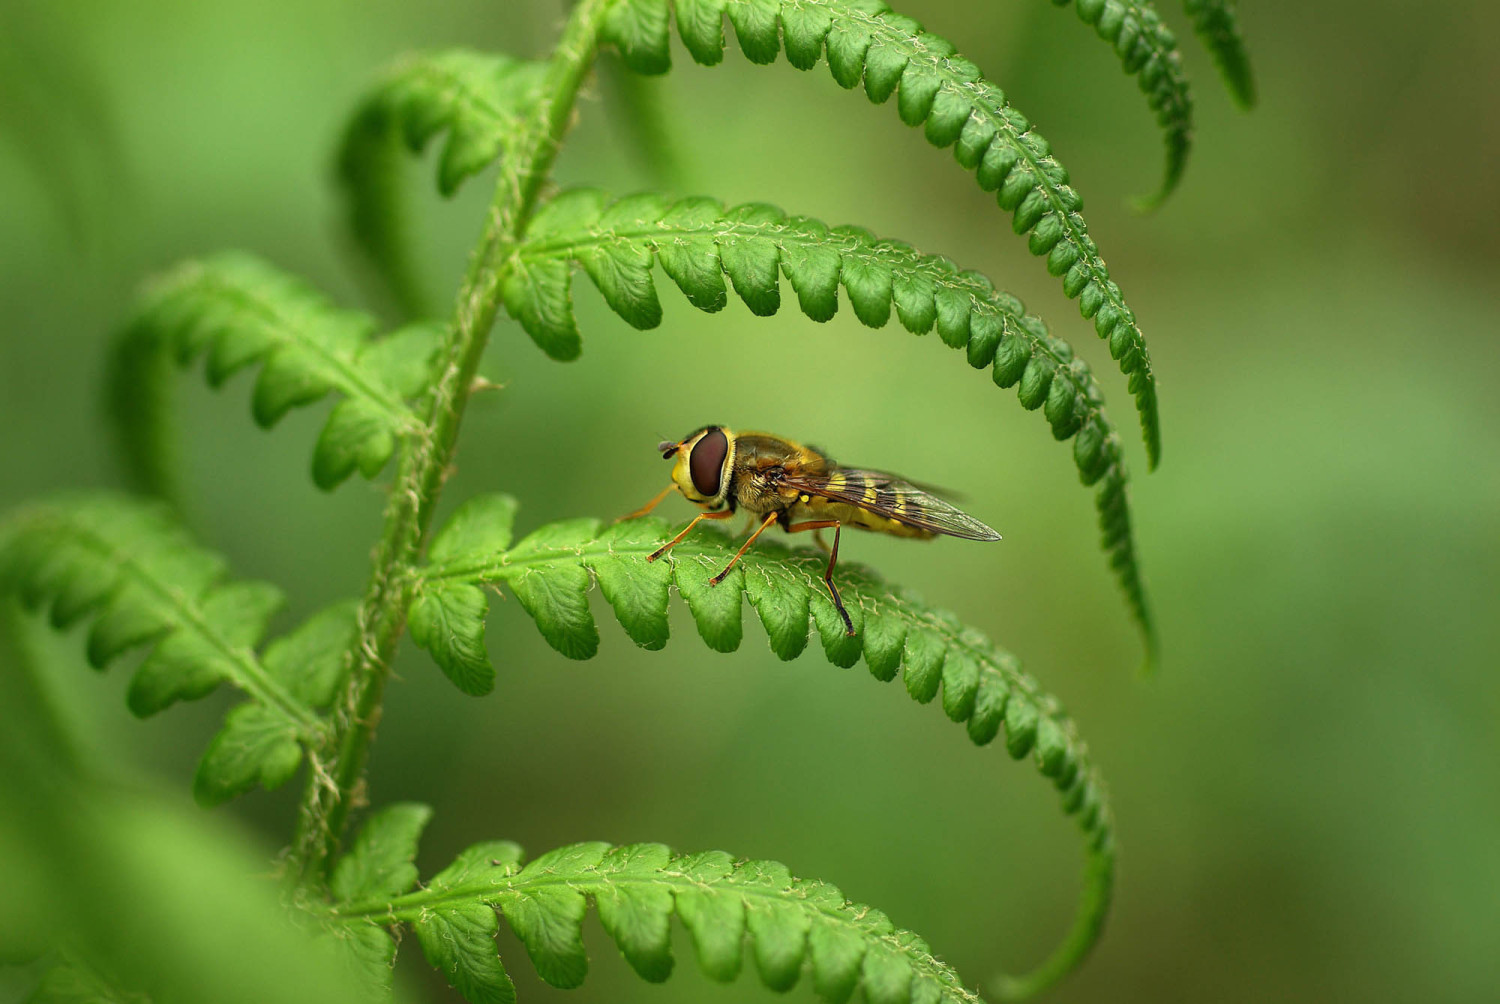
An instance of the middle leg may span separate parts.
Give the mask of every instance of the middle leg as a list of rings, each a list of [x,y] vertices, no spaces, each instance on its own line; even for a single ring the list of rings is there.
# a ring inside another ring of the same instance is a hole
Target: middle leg
[[[834,529],[834,538],[824,576],[824,582],[830,593],[834,605],[846,627],[846,636],[852,636],[856,633],[832,576],[837,560],[841,529],[841,522],[837,520],[819,520],[791,524],[786,528],[789,533],[804,531],[816,531],[830,527]]]

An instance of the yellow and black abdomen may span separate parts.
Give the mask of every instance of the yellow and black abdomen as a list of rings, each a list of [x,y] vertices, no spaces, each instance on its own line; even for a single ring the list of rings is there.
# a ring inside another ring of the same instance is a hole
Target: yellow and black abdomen
[[[904,522],[894,512],[890,515],[847,502],[810,495],[804,495],[805,501],[800,500],[793,506],[789,516],[791,523],[807,521],[836,520],[845,525],[906,538],[919,539],[930,539],[937,535],[933,532]]]

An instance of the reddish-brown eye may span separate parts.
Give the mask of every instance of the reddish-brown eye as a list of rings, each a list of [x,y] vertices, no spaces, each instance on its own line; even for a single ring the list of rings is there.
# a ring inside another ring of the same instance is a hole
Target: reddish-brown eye
[[[702,495],[708,498],[716,497],[720,489],[723,465],[728,452],[728,442],[725,434],[720,428],[710,428],[693,447],[689,460],[690,476],[695,489]]]

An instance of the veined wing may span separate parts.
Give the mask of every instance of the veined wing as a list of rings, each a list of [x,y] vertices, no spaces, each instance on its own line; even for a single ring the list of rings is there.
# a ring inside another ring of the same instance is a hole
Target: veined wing
[[[789,477],[782,483],[805,493],[849,504],[922,530],[978,541],[992,541],[1001,539],[1000,535],[990,527],[940,498],[886,472],[848,468],[838,468],[824,475],[807,474]]]

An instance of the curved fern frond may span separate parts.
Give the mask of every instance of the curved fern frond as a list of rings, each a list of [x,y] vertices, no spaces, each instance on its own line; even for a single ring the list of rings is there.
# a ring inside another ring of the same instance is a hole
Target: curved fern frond
[[[353,855],[379,844],[392,867],[382,881],[352,891],[340,889],[326,919],[332,928],[377,933],[394,952],[395,943],[383,927],[411,926],[429,962],[471,1003],[496,1004],[515,1001],[514,989],[493,939],[502,915],[524,945],[541,979],[558,988],[581,986],[588,968],[581,927],[591,902],[604,928],[636,973],[652,983],[666,980],[674,969],[670,924],[674,914],[687,930],[704,974],[725,983],[741,975],[747,941],[763,984],[776,991],[789,990],[807,970],[820,997],[831,1002],[845,1002],[862,986],[867,1000],[884,1004],[979,1004],[981,999],[913,933],[898,928],[879,910],[849,902],[836,887],[821,881],[794,878],[783,864],[737,859],[718,851],[680,856],[661,844],[608,845],[599,841],[562,847],[523,865],[519,846],[499,841],[474,845],[419,889],[412,859],[425,807],[405,804],[376,814],[358,838]]]
[[[725,534],[709,531],[687,538],[659,562],[645,560],[669,535],[667,523],[650,517],[602,527],[598,520],[571,520],[547,525],[511,546],[515,501],[503,496],[481,496],[463,505],[436,537],[429,561],[413,591],[412,636],[463,690],[481,693],[494,683],[484,646],[487,588],[508,587],[554,649],[569,658],[586,659],[597,653],[599,638],[586,595],[595,581],[627,634],[645,649],[660,649],[668,639],[667,605],[673,584],[686,602],[704,642],[715,651],[734,651],[742,641],[742,595],[755,609],[777,656],[787,661],[802,654],[814,629],[830,662],[847,668],[863,657],[876,680],[890,681],[902,670],[906,692],[922,704],[938,698],[949,719],[964,724],[973,743],[993,741],[1004,724],[1006,749],[1016,760],[1032,755],[1039,770],[1061,790],[1064,810],[1076,815],[1090,847],[1088,882],[1073,933],[1045,967],[1015,985],[1049,985],[1077,964],[1092,946],[1107,913],[1113,872],[1113,827],[1105,787],[1074,724],[1055,698],[1045,693],[1012,656],[950,615],[883,581],[864,567],[842,562],[834,576],[856,632],[849,636],[821,581],[826,555],[810,549],[791,551],[774,543],[753,546],[718,587],[708,580],[727,565],[736,550]]]
[[[400,60],[362,101],[345,131],[337,157],[337,176],[345,195],[348,224],[356,243],[407,316],[423,316],[425,303],[411,260],[401,181],[402,149],[417,155],[437,133],[447,131],[448,137],[438,163],[438,188],[445,196],[453,194],[463,181],[490,166],[521,133],[521,126],[534,107],[545,65],[461,49],[412,55]]]
[[[1193,111],[1191,92],[1182,68],[1175,35],[1163,22],[1150,2],[1133,3],[1120,0],[1076,0],[1075,8],[1080,20],[1092,26],[1100,39],[1110,44],[1119,56],[1124,71],[1136,78],[1164,134],[1166,161],[1162,186],[1154,195],[1136,201],[1141,209],[1155,208],[1175,190],[1184,171],[1192,143]],[[1052,0],[1056,6],[1065,6],[1073,0]]]
[[[1195,31],[1214,59],[1230,93],[1240,108],[1247,110],[1255,106],[1257,98],[1255,82],[1239,24],[1235,0],[1183,0],[1185,11],[1192,20]]]
[[[0,526],[0,590],[15,592],[29,609],[49,608],[51,623],[60,630],[93,616],[86,649],[90,664],[101,669],[129,650],[149,646],[150,652],[134,671],[126,699],[137,716],[149,716],[177,701],[200,699],[227,682],[251,698],[231,712],[200,766],[194,789],[200,801],[213,804],[260,783],[269,788],[286,781],[297,768],[304,748],[321,740],[324,728],[313,708],[328,703],[342,667],[342,654],[354,636],[353,608],[343,607],[319,615],[256,658],[255,647],[283,599],[280,590],[264,582],[227,581],[224,560],[196,544],[160,504],[105,493],[60,499],[20,511]]]
[[[111,391],[116,413],[139,432],[127,433],[134,462],[145,467],[144,480],[159,479],[164,468],[161,411],[166,388],[146,378],[152,357],[171,356],[183,367],[205,353],[207,381],[216,387],[252,362],[262,364],[252,397],[252,414],[259,425],[270,428],[293,407],[309,405],[334,390],[345,396],[328,417],[314,451],[313,476],[319,487],[330,491],[357,469],[374,478],[393,454],[398,438],[419,431],[423,425],[406,400],[425,390],[432,359],[441,345],[442,327],[416,324],[375,340],[373,320],[361,313],[336,308],[309,286],[250,255],[231,253],[179,265],[150,286],[117,351]]]
[[[711,199],[693,198],[671,203],[647,193],[611,202],[597,189],[564,192],[539,210],[512,262],[504,289],[506,307],[545,352],[557,359],[574,359],[582,349],[571,301],[573,266],[582,266],[615,313],[637,328],[655,327],[662,317],[651,268],[658,263],[694,306],[713,313],[726,305],[728,282],[756,315],[770,315],[780,308],[779,275],[787,277],[808,317],[825,322],[836,314],[841,286],[858,318],[869,327],[884,326],[894,313],[904,328],[920,335],[935,329],[946,345],[964,351],[971,367],[989,367],[996,385],[1017,388],[1022,407],[1042,410],[1058,440],[1074,439],[1074,456],[1083,484],[1094,486],[1104,546],[1147,647],[1147,667],[1155,663],[1157,640],[1132,537],[1122,445],[1103,408],[1103,395],[1088,365],[1012,295],[998,291],[985,276],[854,227],[830,227],[810,218],[789,216],[769,205],[753,204],[727,209]]]
[[[1007,102],[1002,89],[984,79],[976,65],[957,54],[956,46],[875,0],[619,0],[605,33],[632,68],[669,66],[667,12],[674,5],[679,34],[694,59],[705,66],[720,63],[724,49],[723,16],[727,13],[746,58],[761,64],[773,62],[784,45],[790,64],[809,70],[825,55],[836,82],[849,89],[862,83],[871,101],[881,104],[895,94],[898,113],[909,126],[923,126],[928,141],[939,147],[953,146],[958,163],[975,173],[982,189],[996,192],[1000,207],[1013,214],[1013,231],[1028,236],[1031,253],[1046,257],[1049,273],[1062,278],[1066,296],[1076,298],[1126,375],[1139,412],[1149,464],[1154,469],[1160,457],[1160,432],[1155,383],[1144,337],[1080,215],[1082,199],[1068,184],[1068,173],[1030,122]]]

